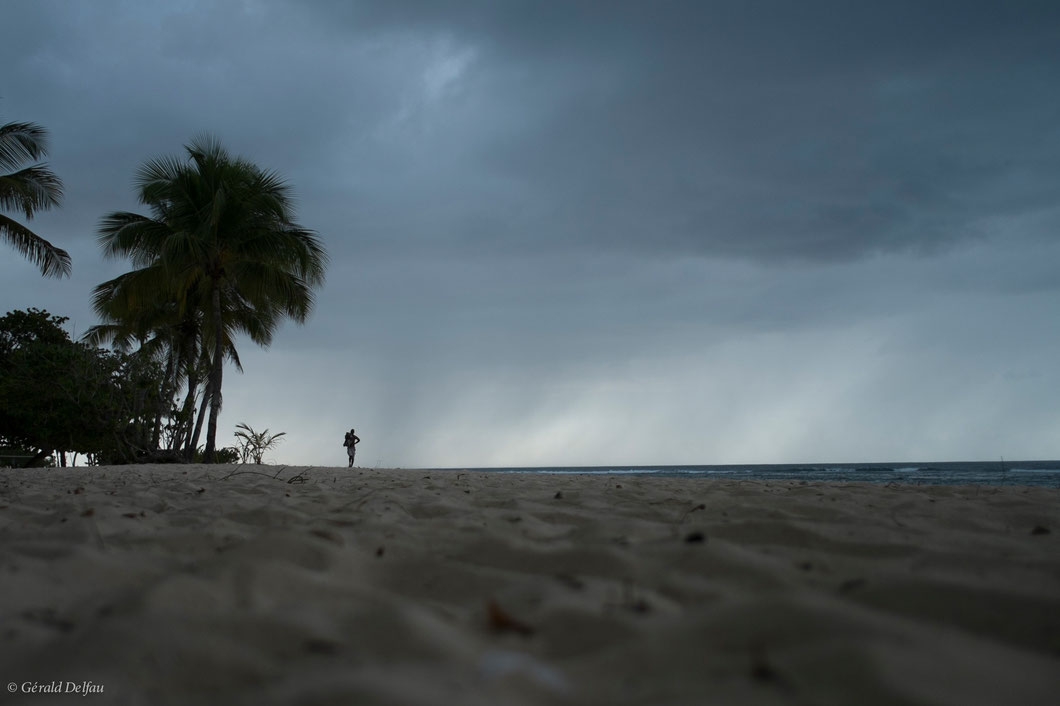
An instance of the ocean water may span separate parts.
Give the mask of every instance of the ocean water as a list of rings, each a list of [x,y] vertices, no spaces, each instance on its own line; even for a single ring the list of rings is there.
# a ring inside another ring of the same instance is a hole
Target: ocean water
[[[1041,486],[1060,489],[1060,461],[991,461],[987,462],[968,462],[828,464],[710,465],[552,467],[434,469],[504,473],[623,475],[677,477],[704,477],[737,480],[776,480],[889,483],[939,485]]]

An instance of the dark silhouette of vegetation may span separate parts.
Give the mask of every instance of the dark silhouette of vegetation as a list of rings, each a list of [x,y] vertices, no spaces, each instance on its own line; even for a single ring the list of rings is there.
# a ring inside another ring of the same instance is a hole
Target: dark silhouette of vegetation
[[[62,182],[44,163],[37,163],[24,166],[26,162],[35,162],[47,154],[47,132],[41,127],[32,123],[8,123],[0,127],[0,211],[14,210],[22,213],[28,221],[37,213],[60,205],[62,197]],[[56,247],[20,223],[0,212],[0,237],[40,268],[43,275],[60,277],[69,275],[72,267],[68,253]]]
[[[151,457],[151,431],[162,369],[148,357],[108,351],[73,341],[62,327],[67,319],[36,309],[10,312],[0,319],[0,444],[7,449],[2,455],[18,461],[17,465],[41,465],[50,457],[65,466],[66,452],[86,454],[92,463],[127,463]]]
[[[186,146],[186,159],[163,157],[146,162],[135,175],[140,202],[150,209],[150,216],[126,212],[111,213],[102,220],[98,234],[106,258],[129,258],[136,269],[95,288],[93,306],[104,322],[90,331],[87,340],[112,343],[121,351],[134,345],[164,367],[152,432],[157,441],[169,436],[169,447],[193,459],[207,409],[209,416],[203,460],[217,461],[216,432],[222,401],[223,366],[226,359],[241,369],[234,341],[241,332],[258,344],[267,347],[284,317],[303,324],[314,303],[313,289],[323,283],[327,256],[314,233],[294,223],[290,190],[277,175],[242,159],[231,157],[216,139],[203,135]],[[166,412],[161,403],[183,389],[183,401]],[[194,407],[200,390],[202,395],[197,416]],[[168,416],[172,425],[165,429],[162,419]]]
[[[195,395],[199,380],[204,378],[204,362],[200,356],[200,327],[193,314],[178,317],[176,303],[164,301],[135,305],[120,291],[124,276],[96,289],[94,301],[97,311],[106,311],[109,319],[115,322],[92,326],[82,340],[97,345],[110,343],[116,350],[127,352],[133,350],[156,361],[164,370],[156,405],[152,433],[152,448],[165,450],[172,456],[181,455],[190,461],[198,440],[192,433]],[[183,385],[188,387],[183,403],[174,400]]]
[[[0,461],[15,460],[21,464],[66,463],[66,453],[86,453],[91,463],[204,461],[230,463],[251,458],[260,463],[263,453],[283,436],[241,426],[242,449],[216,447],[216,435],[225,360],[242,370],[235,342],[239,333],[266,347],[285,317],[303,324],[314,304],[314,289],[322,284],[327,257],[315,234],[295,223],[289,187],[275,174],[229,154],[215,139],[201,136],[186,146],[186,158],[163,157],[146,162],[136,174],[137,193],[150,215],[115,211],[101,219],[98,236],[106,257],[129,258],[134,269],[95,288],[92,303],[103,322],[90,328],[80,343],[73,341],[63,327],[67,319],[35,309],[11,312],[0,320]],[[60,203],[61,181],[41,163],[0,178],[0,208],[17,208],[28,217]],[[70,256],[12,220],[0,215],[0,236],[41,267],[43,274],[60,276],[70,273]],[[45,132],[36,125],[23,123],[0,126],[0,168],[12,168],[46,154]],[[205,423],[205,448],[198,444]]]

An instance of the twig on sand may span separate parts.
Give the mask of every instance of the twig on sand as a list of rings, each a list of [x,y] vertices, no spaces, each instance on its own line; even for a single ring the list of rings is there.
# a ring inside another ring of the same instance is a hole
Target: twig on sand
[[[108,548],[97,523],[94,518],[94,513],[90,508],[81,513],[81,516],[88,519],[88,523],[92,530],[93,537],[95,540],[98,548],[102,551],[107,551]]]
[[[524,637],[528,637],[534,634],[535,631],[533,627],[515,618],[500,607],[496,600],[490,599],[487,603],[487,617],[489,626],[495,632],[514,632]]]
[[[706,508],[705,503],[700,503],[685,512],[678,521],[677,524],[683,523],[686,518],[692,513],[699,510],[705,510]]]
[[[220,480],[226,480],[234,476],[241,475],[249,474],[258,475],[272,479],[277,479],[275,475],[271,475],[266,473],[255,471],[240,471],[231,473],[219,479]]]
[[[229,474],[221,478],[220,480],[226,480],[232,476],[237,475],[241,473],[239,470],[246,464],[240,463],[236,468],[236,470]],[[252,471],[246,471],[246,473],[256,473],[260,474],[260,472]],[[260,475],[266,475],[265,473]]]
[[[335,508],[330,511],[333,512],[339,512],[346,509],[352,505],[357,504],[357,509],[360,509],[367,501],[379,489],[372,489],[363,495]]]
[[[274,480],[278,480],[281,473],[288,468],[284,465],[274,474],[270,474],[258,471],[244,470],[237,470],[245,464],[241,464],[236,470],[218,479],[224,481],[234,476],[248,474],[263,476]],[[304,483],[309,479],[303,474],[309,469],[302,469],[304,470],[285,480],[286,484]]]

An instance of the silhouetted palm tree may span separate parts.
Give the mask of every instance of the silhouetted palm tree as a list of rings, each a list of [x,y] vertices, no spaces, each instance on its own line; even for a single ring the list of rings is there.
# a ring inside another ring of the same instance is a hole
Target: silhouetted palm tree
[[[206,392],[210,410],[204,458],[213,461],[225,357],[239,362],[233,342],[236,333],[244,333],[261,346],[267,346],[283,317],[303,324],[314,303],[313,289],[322,284],[328,256],[314,233],[294,223],[290,190],[277,175],[240,158],[232,158],[216,139],[203,135],[186,146],[187,161],[167,156],[146,162],[135,175],[140,201],[151,209],[151,217],[118,211],[103,218],[98,233],[106,257],[129,257],[136,267],[124,286],[133,309],[164,297],[176,302],[178,318],[193,312],[202,319],[203,348],[211,363]]]
[[[62,196],[62,181],[43,163],[22,167],[25,162],[38,160],[47,154],[47,135],[43,127],[30,123],[9,123],[0,127],[0,171],[17,170],[7,174],[0,173],[0,210],[18,210],[31,220],[35,214],[60,204]],[[0,237],[14,246],[21,254],[39,267],[43,275],[60,277],[69,275],[72,268],[69,254],[32,232],[29,228],[0,213]]]
[[[165,364],[153,439],[156,448],[165,407],[160,404],[168,401],[184,385],[186,398],[180,408],[178,433],[174,437],[170,450],[181,448],[190,461],[197,447],[209,397],[209,373],[212,367],[208,332],[204,332],[204,302],[197,298],[202,294],[198,289],[187,291],[182,302],[175,301],[163,267],[157,264],[126,273],[95,288],[92,299],[93,307],[104,323],[90,327],[82,340],[95,345],[109,343],[116,349],[127,352],[136,344],[139,352]],[[242,372],[241,363],[234,344],[236,331],[257,331],[260,312],[243,307],[225,312],[230,324],[225,328],[224,355]],[[199,414],[195,416],[195,402],[200,386],[207,388]]]
[[[195,399],[201,378],[201,317],[192,309],[186,310],[184,316],[179,315],[180,305],[167,295],[160,268],[150,267],[122,275],[95,288],[92,299],[93,307],[104,323],[90,327],[81,340],[94,345],[110,344],[117,350],[128,352],[136,344],[138,353],[164,364],[164,371],[158,392],[151,443],[153,451],[158,449],[162,418],[169,409],[174,395],[187,382],[186,400],[181,408],[179,428],[174,430],[170,450],[186,449],[185,438],[189,439]],[[154,286],[146,291],[133,292],[137,280],[154,280]]]

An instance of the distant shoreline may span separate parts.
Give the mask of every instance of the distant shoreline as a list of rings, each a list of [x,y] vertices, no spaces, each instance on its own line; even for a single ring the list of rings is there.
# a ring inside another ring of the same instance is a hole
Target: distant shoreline
[[[711,478],[721,480],[773,481],[792,481],[822,483],[866,483],[892,485],[1001,486],[1060,488],[1060,461],[1043,460],[1021,461],[1005,461],[1003,467],[998,461],[970,462],[826,463],[802,464],[637,465],[484,467],[428,467],[400,469],[414,472],[516,474],[558,476],[629,476],[667,478]],[[193,466],[206,469],[212,468],[223,474],[237,468],[262,473],[274,473],[279,469],[313,468],[351,471],[341,466],[316,466],[296,464],[264,464],[260,466],[241,464],[222,464]],[[128,467],[172,468],[181,464],[134,464]],[[373,470],[366,467],[354,467],[354,471]],[[88,469],[92,466],[78,466],[71,468]]]
[[[801,480],[817,482],[854,482],[947,485],[1037,486],[1060,488],[1060,461],[1039,460],[1035,461],[1006,461],[1003,465],[996,461],[973,462],[825,463],[802,464],[639,465],[514,467],[455,468],[419,469],[424,470],[561,475],[639,475],[665,477],[707,477],[740,480]]]

